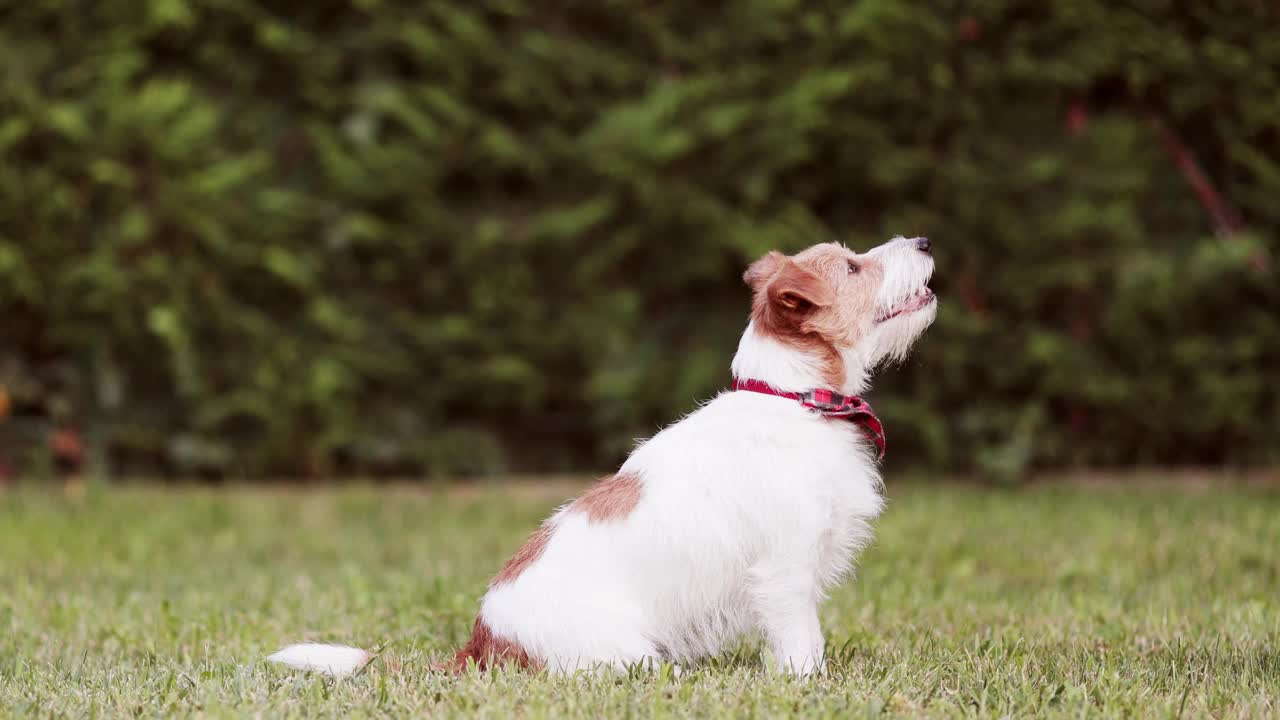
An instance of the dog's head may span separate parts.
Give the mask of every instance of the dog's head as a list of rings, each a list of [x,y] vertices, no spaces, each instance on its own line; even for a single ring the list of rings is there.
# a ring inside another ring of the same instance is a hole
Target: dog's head
[[[883,360],[904,358],[912,343],[934,320],[938,303],[927,285],[935,266],[926,238],[897,238],[860,255],[836,243],[818,244],[790,257],[777,251],[768,253],[750,266],[743,278],[754,291],[752,321],[756,332],[823,357],[825,378],[832,388],[848,393],[862,392],[868,373]]]

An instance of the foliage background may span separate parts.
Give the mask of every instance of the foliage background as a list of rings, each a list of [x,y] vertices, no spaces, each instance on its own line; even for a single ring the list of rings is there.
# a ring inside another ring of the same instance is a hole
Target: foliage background
[[[1280,10],[1259,0],[820,2],[733,0],[705,4],[480,0],[464,3],[129,0],[0,2],[0,464],[13,468],[80,451],[113,472],[227,475],[454,474],[606,467],[632,444],[723,386],[748,299],[739,273],[759,253],[835,239],[863,249],[896,234],[931,236],[939,264],[940,319],[906,367],[888,373],[872,397],[891,429],[893,462],[1012,478],[1028,469],[1083,465],[1276,463],[1280,456]]]

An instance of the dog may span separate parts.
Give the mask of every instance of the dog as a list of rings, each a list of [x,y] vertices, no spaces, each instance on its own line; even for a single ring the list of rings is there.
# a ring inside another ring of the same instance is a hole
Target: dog
[[[878,463],[884,449],[883,427],[861,396],[877,366],[903,357],[936,317],[937,299],[927,285],[935,268],[928,239],[898,237],[861,255],[835,243],[816,245],[792,256],[772,251],[750,265],[743,277],[753,294],[750,319],[731,365],[735,386],[638,446],[615,474],[602,479],[547,519],[496,575],[483,598],[469,641],[437,670],[508,666],[559,673],[667,662],[680,666],[712,655],[750,631],[761,632],[777,670],[804,676],[824,670],[824,641],[817,612],[826,592],[840,581],[872,537],[871,523],[885,507]],[[268,658],[294,668],[344,675],[358,671],[372,658],[364,649],[304,643],[287,647]]]

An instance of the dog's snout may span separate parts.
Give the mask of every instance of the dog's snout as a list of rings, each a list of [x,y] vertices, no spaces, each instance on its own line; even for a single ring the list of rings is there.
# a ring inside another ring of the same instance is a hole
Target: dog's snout
[[[931,243],[929,239],[925,237],[920,237],[915,239],[917,249],[927,254],[931,254]]]

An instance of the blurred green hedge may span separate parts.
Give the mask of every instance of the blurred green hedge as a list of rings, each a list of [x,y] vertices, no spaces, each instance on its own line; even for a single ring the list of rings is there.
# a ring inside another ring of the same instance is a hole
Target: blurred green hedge
[[[600,467],[728,382],[727,365],[748,307],[739,272],[756,254],[835,238],[863,248],[900,233],[934,238],[943,300],[939,321],[905,368],[889,372],[873,396],[890,426],[892,463],[1013,476],[1029,466],[1260,463],[1280,461],[1280,10],[1266,2],[988,0],[971,3],[736,1],[709,3],[471,1],[467,3],[51,0],[0,5],[0,376],[12,400],[11,425],[28,416],[83,429],[117,471],[232,474],[455,473]]]

